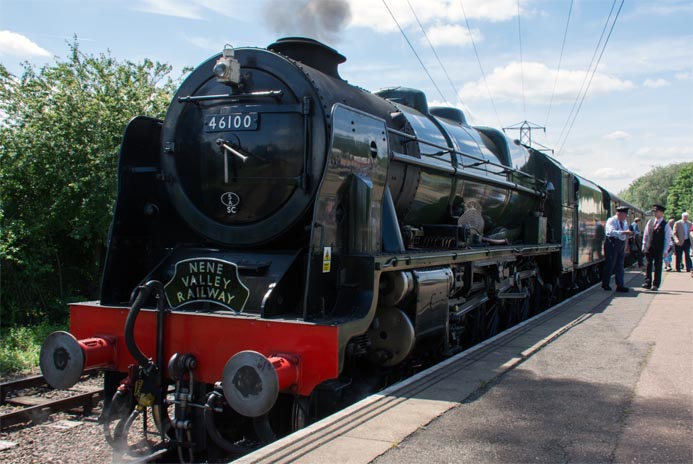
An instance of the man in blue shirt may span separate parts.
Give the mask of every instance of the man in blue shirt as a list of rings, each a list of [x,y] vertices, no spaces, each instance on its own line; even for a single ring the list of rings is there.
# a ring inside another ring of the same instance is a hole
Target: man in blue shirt
[[[624,264],[626,239],[633,234],[628,225],[626,220],[629,207],[616,207],[617,214],[609,218],[606,223],[605,230],[606,239],[604,244],[605,254],[605,261],[602,274],[602,289],[609,291],[612,289],[609,285],[611,275],[615,273],[616,292],[629,292],[628,288],[624,284]]]

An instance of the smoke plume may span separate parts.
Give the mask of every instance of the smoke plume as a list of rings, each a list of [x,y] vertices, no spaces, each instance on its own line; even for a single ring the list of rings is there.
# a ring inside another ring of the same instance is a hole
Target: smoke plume
[[[304,36],[323,41],[337,41],[340,34],[348,24],[351,18],[350,6],[347,0],[271,0],[265,6],[265,18],[272,31],[281,36]]]

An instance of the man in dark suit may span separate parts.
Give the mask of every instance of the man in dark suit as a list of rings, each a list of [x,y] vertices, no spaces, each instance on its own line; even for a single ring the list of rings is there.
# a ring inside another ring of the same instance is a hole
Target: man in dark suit
[[[655,218],[649,220],[645,227],[644,232],[642,249],[645,256],[647,265],[646,270],[644,288],[656,291],[661,284],[662,264],[662,257],[671,242],[672,234],[671,228],[664,219],[664,215],[665,207],[658,205],[653,205]],[[654,280],[651,276],[654,269]]]

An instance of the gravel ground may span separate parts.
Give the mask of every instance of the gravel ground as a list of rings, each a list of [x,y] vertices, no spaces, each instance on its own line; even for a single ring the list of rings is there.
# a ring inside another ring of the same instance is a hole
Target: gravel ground
[[[41,424],[13,429],[9,429],[0,433],[0,440],[9,442],[15,445],[0,451],[0,461],[19,464],[30,463],[52,463],[50,464],[81,462],[108,463],[112,462],[112,451],[104,439],[101,426],[95,422],[99,411],[95,410],[91,416],[85,417],[61,413],[52,415],[47,421]]]
[[[114,462],[112,450],[104,438],[102,428],[96,421],[101,411],[101,402],[89,416],[70,413],[57,413],[52,415],[42,424],[19,424],[0,432],[0,462],[21,464],[28,463],[49,463],[53,464],[78,462],[107,463]],[[41,388],[18,391],[15,396],[40,396],[49,399],[70,396],[69,392]],[[94,377],[75,386],[74,391],[85,391],[102,386],[102,378]],[[19,408],[11,405],[1,405],[0,412],[6,412]],[[2,377],[0,381],[9,381],[11,377]]]

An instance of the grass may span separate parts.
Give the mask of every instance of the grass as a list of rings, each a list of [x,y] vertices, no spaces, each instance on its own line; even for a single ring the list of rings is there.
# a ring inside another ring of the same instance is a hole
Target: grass
[[[38,367],[40,350],[43,342],[48,335],[54,331],[61,330],[67,330],[68,323],[54,324],[44,322],[35,326],[2,328],[0,331],[0,375],[10,374],[25,371],[33,371]]]

